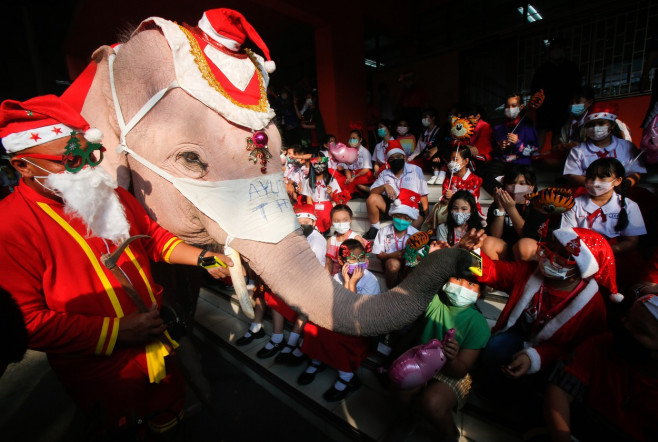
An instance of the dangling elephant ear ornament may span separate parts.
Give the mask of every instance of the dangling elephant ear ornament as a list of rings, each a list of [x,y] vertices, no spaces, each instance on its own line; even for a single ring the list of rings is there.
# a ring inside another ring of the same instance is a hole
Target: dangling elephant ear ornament
[[[328,146],[330,152],[334,159],[338,162],[345,164],[353,164],[358,158],[358,149],[348,146],[343,143],[335,143],[331,142]]]
[[[548,188],[526,195],[525,198],[531,202],[537,210],[548,215],[555,214],[561,214],[570,210],[574,206],[575,202],[570,189],[564,188]]]
[[[474,127],[471,121],[467,118],[453,117],[452,119],[451,128],[450,132],[453,139],[458,142],[462,142],[470,139],[474,132]]]
[[[272,156],[268,148],[268,136],[264,131],[260,130],[254,133],[251,138],[247,138],[247,151],[250,151],[249,159],[255,163],[260,162],[261,167],[260,170],[264,175],[267,171],[267,162]]]

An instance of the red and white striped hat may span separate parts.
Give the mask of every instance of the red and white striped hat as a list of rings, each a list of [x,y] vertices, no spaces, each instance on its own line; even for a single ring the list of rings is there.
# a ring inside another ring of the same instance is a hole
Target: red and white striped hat
[[[68,104],[55,95],[47,95],[33,98],[23,102],[12,100],[6,100],[0,104],[0,137],[5,150],[9,153],[14,153],[50,142],[61,138],[70,137],[74,132],[81,133],[90,141],[100,143],[102,136],[101,130],[95,128],[89,129],[89,125],[83,117]]]

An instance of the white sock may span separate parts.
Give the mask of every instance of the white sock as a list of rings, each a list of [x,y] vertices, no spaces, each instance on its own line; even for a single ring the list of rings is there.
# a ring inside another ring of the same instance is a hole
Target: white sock
[[[436,176],[440,175],[439,174],[439,170],[435,169],[433,171],[433,175]]]
[[[273,333],[271,337],[270,341],[278,344],[282,342],[283,340],[284,334],[282,333]],[[265,349],[270,350],[275,347],[269,342],[269,340],[265,347]]]
[[[300,336],[298,333],[292,332],[291,331],[287,344],[290,346],[295,347]],[[292,350],[287,346],[285,346],[281,351],[281,353],[285,353],[283,354],[290,353]]]
[[[303,356],[303,354],[300,349],[299,347],[295,348],[292,352],[294,356],[299,358],[299,357]]]
[[[346,383],[350,382],[354,376],[354,372],[345,372],[338,370],[339,378],[340,379]],[[346,385],[342,383],[337,381],[334,386],[335,389],[339,391],[343,391],[346,387]]]
[[[378,222],[374,224],[371,224],[371,228],[372,227],[376,229],[380,229],[380,222]]]
[[[305,372],[311,374],[316,372],[317,370],[317,365],[318,367],[321,363],[319,360],[315,359],[313,359],[310,365],[306,368]]]
[[[251,326],[250,326],[249,330],[252,334],[257,333],[261,330],[262,326],[262,324],[260,323],[252,322]]]

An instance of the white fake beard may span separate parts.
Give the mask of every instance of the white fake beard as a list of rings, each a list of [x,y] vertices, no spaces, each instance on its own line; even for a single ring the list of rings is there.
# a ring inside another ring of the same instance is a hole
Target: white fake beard
[[[63,199],[65,213],[77,216],[85,223],[88,229],[87,234],[93,236],[99,237],[110,240],[115,243],[119,243],[128,238],[130,226],[127,220],[124,209],[115,190],[117,186],[116,181],[105,171],[100,167],[86,167],[75,174],[67,172],[55,174],[49,174],[45,181],[45,186],[53,190]]]

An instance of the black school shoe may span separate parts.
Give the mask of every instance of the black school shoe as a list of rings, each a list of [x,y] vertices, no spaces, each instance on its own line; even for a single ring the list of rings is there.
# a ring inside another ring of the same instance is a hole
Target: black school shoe
[[[329,402],[341,401],[350,393],[358,389],[361,385],[360,381],[355,374],[351,381],[347,383],[338,377],[337,382],[344,384],[346,386],[344,390],[340,391],[333,386],[322,395],[324,399]]]
[[[300,385],[307,385],[313,382],[317,374],[325,369],[326,365],[322,363],[318,364],[311,363],[310,366],[314,366],[316,369],[316,371],[312,373],[309,373],[305,371],[298,377],[297,382]]]
[[[283,341],[279,343],[275,343],[271,340],[267,343],[270,343],[274,347],[268,350],[265,346],[260,350],[257,352],[256,356],[261,359],[266,359],[271,357],[281,350],[284,346],[285,345]]]
[[[249,331],[244,335],[237,340],[236,343],[237,346],[245,346],[249,344],[255,339],[259,339],[264,337],[265,336],[265,332],[263,328],[261,326],[261,328],[258,332],[254,333],[250,331]]]
[[[292,352],[298,347],[287,344],[284,346],[291,349],[291,352],[282,353],[278,354],[276,358],[275,357],[275,362],[281,364],[295,367],[301,364],[306,359],[306,355],[296,356]]]
[[[374,240],[376,237],[379,230],[379,229],[376,228],[371,226],[369,230],[363,235],[363,238],[369,240]]]

